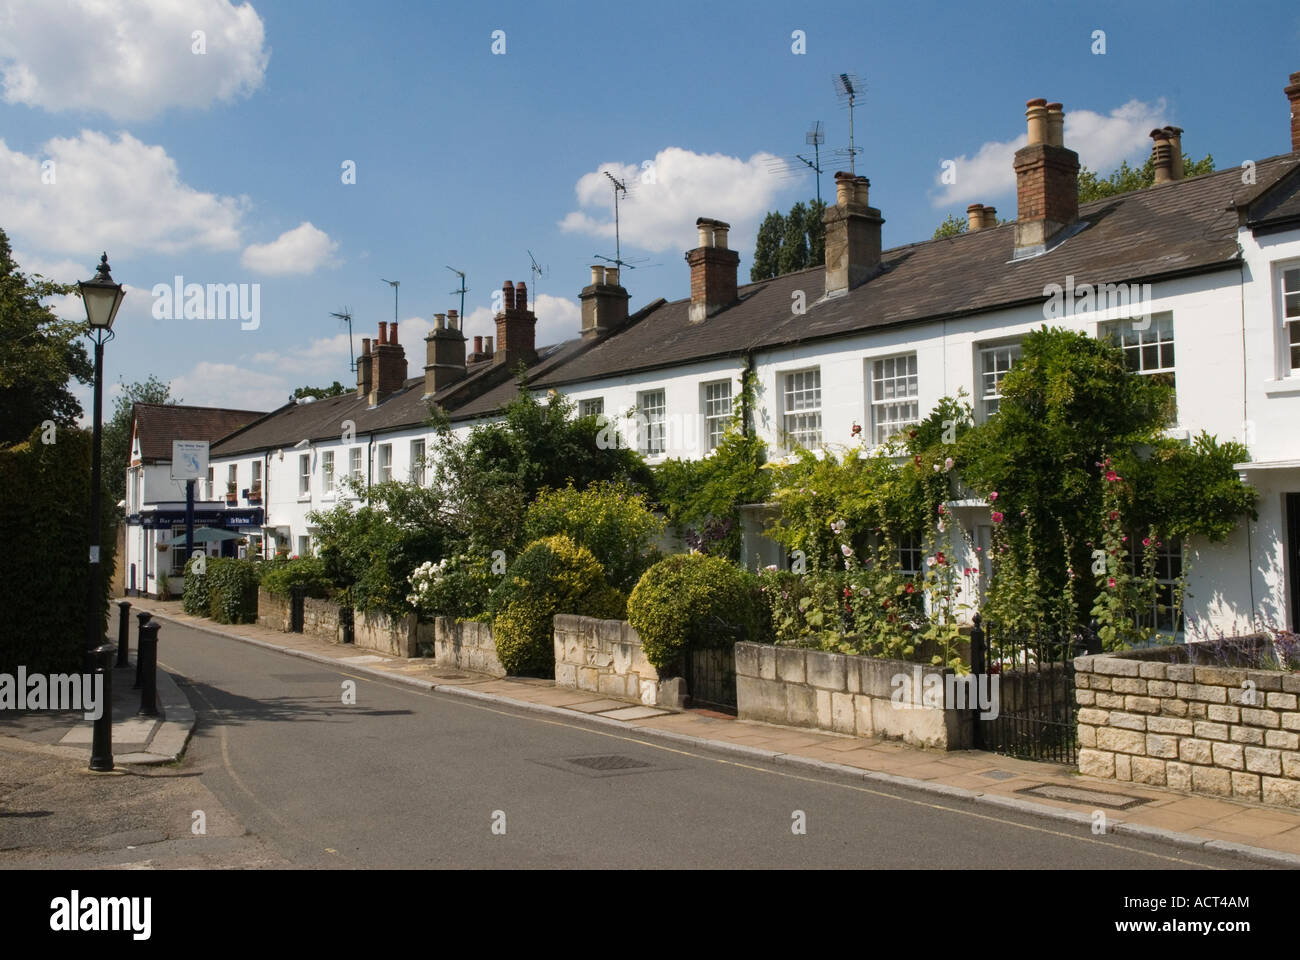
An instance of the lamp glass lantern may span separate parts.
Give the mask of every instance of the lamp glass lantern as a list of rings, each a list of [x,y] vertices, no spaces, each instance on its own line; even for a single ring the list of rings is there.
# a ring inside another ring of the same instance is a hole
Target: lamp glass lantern
[[[81,293],[88,321],[92,329],[99,331],[110,331],[125,294],[124,288],[112,279],[106,253],[104,253],[95,276],[92,280],[79,282],[78,286]]]

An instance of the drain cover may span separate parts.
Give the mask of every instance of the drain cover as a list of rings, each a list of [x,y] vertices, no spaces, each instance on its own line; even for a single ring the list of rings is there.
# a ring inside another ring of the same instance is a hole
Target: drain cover
[[[1113,809],[1125,809],[1148,802],[1148,798],[1060,785],[1047,784],[1017,790],[1017,793],[1069,802],[1105,807]]]
[[[617,770],[623,770],[649,767],[651,764],[623,755],[602,755],[585,757],[568,758],[567,762],[590,769],[602,771]]]

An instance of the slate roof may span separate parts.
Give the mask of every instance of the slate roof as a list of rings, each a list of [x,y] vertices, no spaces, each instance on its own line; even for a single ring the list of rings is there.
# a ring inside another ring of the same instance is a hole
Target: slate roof
[[[1015,224],[887,249],[876,276],[844,295],[824,301],[824,268],[820,266],[738,288],[739,302],[696,324],[688,320],[689,299],[653,302],[630,317],[624,328],[598,342],[575,339],[538,350],[539,359],[528,371],[529,388],[538,389],[717,358],[741,356],[745,351],[844,336],[866,330],[951,318],[1045,301],[1043,287],[1074,277],[1074,284],[1144,282],[1235,267],[1238,261],[1237,234],[1240,209],[1249,223],[1289,223],[1300,214],[1300,155],[1285,154],[1256,163],[1256,185],[1244,186],[1237,167],[1080,205],[1080,230],[1041,256],[1013,261]],[[416,426],[429,419],[423,377],[416,377],[373,409],[353,393],[338,398],[286,405],[213,446],[212,456],[226,456],[338,437],[344,420],[352,420],[357,434]],[[467,378],[434,396],[454,422],[497,414],[517,392],[513,371],[482,361],[471,366]],[[806,314],[794,316],[791,307],[796,290],[805,293]]]
[[[137,403],[132,406],[136,434],[139,440],[142,460],[146,462],[171,462],[173,440],[216,441],[245,425],[266,415],[263,411],[253,411],[182,405]]]
[[[1256,203],[1251,206],[1247,224],[1257,233],[1267,233],[1300,227],[1300,166],[1296,166],[1290,174],[1279,182],[1276,190],[1271,190]]]

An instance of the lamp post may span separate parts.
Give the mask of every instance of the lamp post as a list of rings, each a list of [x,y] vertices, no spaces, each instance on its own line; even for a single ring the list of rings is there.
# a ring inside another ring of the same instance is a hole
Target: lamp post
[[[104,253],[94,279],[78,283],[89,326],[87,333],[95,342],[95,364],[93,390],[93,427],[89,559],[86,652],[88,660],[99,643],[102,626],[102,612],[99,608],[98,582],[100,571],[101,499],[102,393],[104,344],[113,338],[112,326],[125,293],[124,288],[112,279],[106,253]]]

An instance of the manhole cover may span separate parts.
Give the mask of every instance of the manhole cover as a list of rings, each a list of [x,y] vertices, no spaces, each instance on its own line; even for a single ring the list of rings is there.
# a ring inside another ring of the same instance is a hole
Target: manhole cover
[[[1017,793],[1074,803],[1086,804],[1114,809],[1125,809],[1148,802],[1148,798],[1060,785],[1047,784],[1017,790]]]
[[[590,769],[602,771],[615,770],[623,770],[649,767],[651,764],[623,755],[604,755],[586,757],[568,758],[567,762]]]

